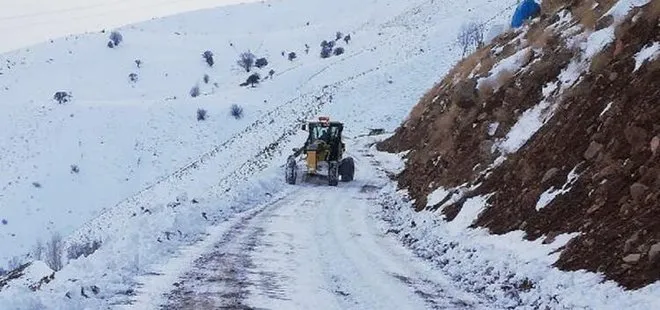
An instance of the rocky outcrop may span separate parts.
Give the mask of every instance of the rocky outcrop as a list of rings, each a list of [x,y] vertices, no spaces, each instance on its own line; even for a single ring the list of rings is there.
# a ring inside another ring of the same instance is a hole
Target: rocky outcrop
[[[438,84],[426,94],[394,136],[378,145],[381,150],[396,152],[408,151],[406,169],[398,176],[399,186],[406,189],[414,199],[416,210],[439,208],[449,221],[458,215],[466,198],[489,194],[489,206],[472,225],[488,228],[492,233],[501,234],[516,230],[524,230],[528,239],[532,240],[560,232],[581,232],[563,250],[556,266],[565,270],[584,269],[605,274],[628,288],[639,288],[660,279],[660,162],[660,59],[647,61],[638,67],[635,56],[642,48],[660,40],[660,1],[654,1],[630,11],[625,20],[616,22],[609,16],[602,16],[613,5],[614,1],[598,1],[599,5],[589,14],[596,14],[596,27],[614,27],[615,40],[590,56],[575,41],[589,36],[594,30],[578,13],[576,1],[556,1],[557,7],[549,11],[546,7],[541,19],[521,31],[506,34],[462,61]],[[428,206],[426,197],[438,187],[456,188],[468,184],[475,189],[453,204]],[[567,188],[541,209],[536,207],[540,196],[548,190]],[[534,112],[542,126],[529,131],[518,122]],[[498,73],[496,67],[505,60],[519,66],[505,74]],[[531,136],[520,145],[507,144],[513,134]]]

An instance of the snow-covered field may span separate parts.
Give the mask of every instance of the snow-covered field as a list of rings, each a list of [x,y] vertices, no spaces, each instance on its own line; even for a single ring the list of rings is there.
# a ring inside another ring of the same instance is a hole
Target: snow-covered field
[[[41,0],[0,0],[0,35],[3,39],[0,43],[0,53],[21,48],[44,41],[78,33],[95,32],[151,19],[157,17],[167,16],[184,12],[233,4],[255,2],[254,0],[188,0],[184,1],[172,0],[88,0],[82,1],[72,0],[45,1]]]
[[[334,227],[339,236],[326,236],[323,226],[310,227],[317,216],[346,216],[351,221],[369,221],[353,228],[356,234],[372,233],[367,242],[388,245],[372,255],[396,257],[383,269],[349,253],[344,257],[345,268],[325,269],[330,275],[352,273],[357,267],[366,267],[383,286],[377,289],[358,281],[337,290],[356,291],[356,305],[386,307],[408,302],[426,302],[413,292],[398,292],[398,286],[378,272],[402,269],[401,260],[416,260],[413,255],[382,235],[388,228],[375,217],[379,212],[376,200],[355,187],[372,182],[392,193],[393,187],[371,164],[383,165],[358,152],[371,152],[361,135],[373,128],[395,129],[426,90],[439,80],[462,55],[455,43],[456,34],[466,20],[488,21],[487,26],[506,23],[515,0],[435,1],[364,0],[352,1],[282,0],[211,9],[119,28],[125,40],[115,49],[106,47],[108,33],[73,36],[0,56],[0,178],[0,266],[17,256],[23,262],[38,240],[46,243],[55,232],[64,236],[64,247],[100,240],[103,245],[90,256],[66,261],[64,267],[49,284],[34,292],[17,282],[0,290],[0,305],[21,309],[96,309],[122,305],[141,309],[160,306],[182,276],[194,267],[194,260],[205,255],[223,235],[243,219],[263,209],[255,227],[278,232],[287,230],[302,243],[297,259],[315,259],[305,255],[304,246],[314,244],[310,231],[329,244],[361,250],[364,244],[339,242],[352,237]],[[358,182],[333,189],[312,187],[293,188],[284,184],[281,165],[292,148],[300,145],[305,136],[297,129],[303,120],[326,114],[347,124],[345,132],[355,155],[363,158],[357,172]],[[235,65],[239,54],[247,50],[268,59],[270,65],[258,71],[264,78],[271,68],[276,74],[254,88],[238,87],[249,75]],[[321,60],[319,42],[334,39],[337,31],[351,35],[351,42],[337,41],[347,52]],[[489,308],[482,298],[491,298],[462,284],[448,284],[441,278],[430,279],[466,296],[467,304]],[[307,283],[324,290],[327,278],[310,278],[294,280],[297,289],[287,290],[285,296],[304,294]],[[595,275],[580,275],[559,284],[584,288],[594,284]],[[282,257],[263,251],[255,259],[262,261],[264,268],[284,268],[290,265],[264,262]],[[400,273],[418,278],[428,268],[439,274],[436,268],[418,260],[419,266]],[[278,307],[252,287],[251,305]],[[72,102],[57,104],[51,98],[56,91],[72,92]],[[469,237],[462,222],[452,224],[455,241]],[[520,258],[521,265],[531,261],[547,270],[552,258]],[[402,211],[394,219],[385,217],[397,226],[418,215]],[[229,113],[233,103],[244,108],[243,118],[235,119]],[[208,67],[201,55],[207,49],[214,53],[215,66]],[[342,208],[330,211],[333,195],[341,195]],[[627,295],[609,282],[608,297]],[[281,303],[281,308],[303,308],[309,300],[300,300],[300,304]],[[351,225],[332,217],[318,225]],[[195,118],[199,107],[208,111],[208,120],[199,121]],[[321,215],[300,208],[310,199]],[[188,93],[197,84],[202,95],[192,99]],[[29,272],[47,275],[41,263]],[[407,299],[386,301],[392,291]],[[305,223],[295,230],[293,212]],[[282,243],[282,237],[269,236],[265,242]],[[311,290],[321,300],[337,298]],[[298,57],[291,61],[281,55],[294,51]],[[358,199],[369,198],[371,202],[351,201],[352,193]],[[129,73],[137,73],[137,82],[129,82]],[[494,257],[507,249],[491,248]],[[515,266],[496,261],[496,268]],[[353,203],[359,212],[347,215]],[[228,251],[236,251],[236,244],[228,243]],[[278,218],[280,211],[289,214],[290,218]],[[313,270],[288,270],[295,273],[319,271]],[[474,268],[489,265],[481,260]],[[494,306],[505,307],[509,299]],[[642,297],[631,297],[629,305]]]

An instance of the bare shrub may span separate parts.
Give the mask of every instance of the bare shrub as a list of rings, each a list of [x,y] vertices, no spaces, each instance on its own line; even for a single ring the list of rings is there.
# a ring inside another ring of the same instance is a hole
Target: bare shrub
[[[110,40],[116,48],[117,45],[118,47],[120,43],[123,42],[123,38],[122,34],[117,31],[112,31],[109,37]]]
[[[202,55],[206,62],[210,67],[213,67],[214,63],[214,57],[213,59],[214,54],[211,51],[207,50]]]
[[[481,47],[484,43],[484,35],[485,29],[483,25],[479,23],[474,22],[470,22],[462,26],[457,37],[457,41],[463,52],[463,57],[474,49]]]
[[[79,166],[74,164],[70,166],[70,172],[73,174],[78,174],[80,171],[79,167],[77,167]]]
[[[199,96],[201,92],[200,93],[200,89],[198,85],[195,85],[192,89],[191,87],[190,93],[189,91],[191,97],[195,98]]]
[[[201,109],[201,108],[197,110],[197,120],[199,121],[203,121],[207,119],[207,111],[205,109]]]
[[[288,60],[291,61],[295,60],[297,57],[296,53],[294,52],[290,52],[288,55]]]
[[[137,82],[138,78],[138,75],[136,73],[132,73],[127,77],[129,77],[129,81],[134,83]]]
[[[210,81],[210,76],[208,74],[204,74],[203,78],[203,82],[206,84],[208,84]]]
[[[334,55],[337,56],[344,54],[344,52],[345,52],[343,47],[336,47],[333,52]]]
[[[53,95],[53,99],[59,103],[60,104],[66,103],[70,101],[72,96],[71,95],[70,93],[63,91],[58,91]]]
[[[67,250],[67,258],[70,260],[76,259],[82,256],[86,257],[92,254],[101,247],[102,243],[100,240],[89,241],[81,243],[75,243],[70,246]]]
[[[247,72],[250,72],[255,63],[255,55],[249,51],[242,53],[239,55],[239,59],[237,61],[237,65],[243,69]]]
[[[63,242],[61,237],[59,233],[55,233],[51,236],[51,240],[46,244],[44,256],[44,261],[52,270],[58,271],[62,269],[63,265],[62,261],[63,249]]]
[[[243,117],[243,108],[236,104],[233,104],[230,109],[230,113],[235,119],[239,119]]]
[[[17,256],[13,256],[8,262],[7,265],[8,271],[11,271],[16,269],[20,267],[25,262],[21,258]]]

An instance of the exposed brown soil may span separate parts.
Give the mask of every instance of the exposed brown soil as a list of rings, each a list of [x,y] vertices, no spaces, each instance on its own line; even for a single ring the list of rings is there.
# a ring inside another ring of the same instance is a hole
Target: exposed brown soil
[[[660,118],[660,60],[649,61],[634,73],[634,55],[647,43],[660,41],[660,1],[652,1],[630,15],[641,14],[633,23],[632,17],[616,28],[616,41],[594,58],[589,69],[575,85],[555,100],[558,105],[554,115],[517,153],[509,155],[504,163],[491,171],[485,170],[499,154],[490,151],[493,143],[504,136],[524,111],[538,104],[543,97],[542,88],[546,83],[556,81],[559,74],[577,54],[555,33],[547,33],[546,27],[558,19],[554,14],[546,14],[527,34],[527,42],[537,51],[530,55],[530,62],[519,72],[498,82],[491,90],[486,85],[476,89],[476,79],[485,76],[495,62],[518,51],[526,45],[513,39],[516,35],[508,34],[461,62],[445,79],[426,94],[394,136],[379,145],[379,149],[394,152],[409,150],[406,168],[398,178],[400,187],[408,189],[418,211],[427,208],[426,196],[439,186],[450,188],[466,184],[482,184],[467,197],[494,193],[488,200],[490,205],[473,224],[489,228],[492,233],[500,234],[523,229],[529,239],[545,238],[548,243],[560,232],[581,232],[564,248],[556,266],[564,270],[584,269],[603,273],[628,288],[635,289],[660,280]],[[535,205],[543,191],[561,189],[573,168],[580,176],[568,192],[556,198],[538,212]],[[453,219],[462,207],[464,199],[441,210],[449,220]],[[581,13],[579,1],[553,1],[553,12],[563,5]],[[586,17],[575,14],[578,22],[594,18],[598,30],[607,20],[599,15]],[[492,137],[488,133],[488,126],[499,121],[499,127]],[[596,1],[610,8],[614,1]],[[499,56],[494,54],[496,46],[502,50]]]

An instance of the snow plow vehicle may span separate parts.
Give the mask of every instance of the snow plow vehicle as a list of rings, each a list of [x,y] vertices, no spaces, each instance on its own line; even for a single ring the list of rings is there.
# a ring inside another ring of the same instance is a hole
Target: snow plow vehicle
[[[330,121],[329,117],[319,117],[318,121],[310,121],[302,125],[302,130],[308,131],[308,137],[303,147],[293,149],[294,154],[288,157],[285,169],[285,179],[288,184],[296,184],[300,175],[302,182],[306,182],[311,177],[327,178],[329,186],[337,186],[340,178],[342,182],[348,182],[353,180],[355,168],[353,158],[349,157],[344,157],[345,149],[345,144],[342,140],[343,123],[334,121]]]

